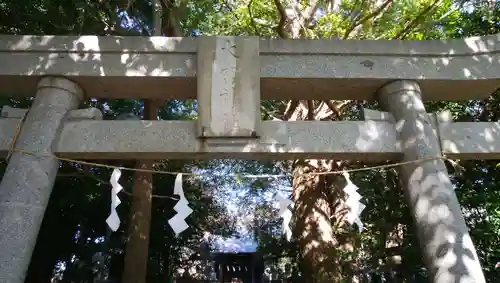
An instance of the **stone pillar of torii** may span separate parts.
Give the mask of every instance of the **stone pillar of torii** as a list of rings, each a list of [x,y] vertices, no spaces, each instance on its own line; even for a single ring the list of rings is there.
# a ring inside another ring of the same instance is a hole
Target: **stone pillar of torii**
[[[56,156],[76,159],[249,158],[296,159],[300,158],[347,159],[366,161],[394,160],[399,161],[427,160],[400,166],[399,173],[415,222],[431,282],[485,282],[477,254],[470,237],[452,184],[441,155],[459,159],[494,159],[500,156],[500,123],[455,123],[444,113],[426,114],[423,100],[465,100],[487,97],[500,83],[500,35],[459,40],[435,41],[276,40],[251,37],[207,37],[195,38],[64,36],[0,36],[0,88],[3,93],[30,96],[37,93],[29,111],[4,107],[0,121],[0,151],[11,156],[0,186],[0,282],[23,283],[59,166]],[[260,99],[307,100],[378,99],[387,112],[364,109],[364,121],[260,121]],[[198,99],[198,121],[105,121],[97,109],[78,109],[83,98]]]

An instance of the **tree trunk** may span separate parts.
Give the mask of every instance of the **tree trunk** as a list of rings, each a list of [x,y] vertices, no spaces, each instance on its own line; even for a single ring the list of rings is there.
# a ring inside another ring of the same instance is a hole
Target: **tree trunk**
[[[343,272],[352,273],[352,266],[341,261],[341,252],[348,252],[353,250],[349,237],[340,237],[338,231],[342,223],[342,209],[343,189],[345,181],[342,175],[300,175],[309,173],[324,172],[341,169],[342,163],[329,160],[306,160],[300,162],[296,162],[293,169],[294,173],[292,186],[295,214],[296,218],[293,233],[298,242],[301,254],[301,265],[304,272],[304,282],[339,282]],[[330,119],[338,114],[331,109],[339,111],[344,103],[337,102],[290,101],[282,118],[290,121],[299,120],[321,120]]]
[[[125,255],[123,276],[122,277],[122,283],[138,283],[146,281],[147,271],[149,240],[151,213],[152,190],[153,186],[152,173],[148,172],[136,172],[132,193],[132,205],[130,215],[128,236]],[[157,109],[153,102],[149,101],[144,101],[144,118],[151,120],[157,120]],[[152,160],[142,160],[137,162],[136,168],[141,169],[152,170],[154,161]]]
[[[338,254],[339,241],[335,237],[330,217],[336,209],[335,204],[339,198],[334,195],[335,190],[333,184],[339,178],[335,176],[320,176],[307,175],[303,176],[298,176],[293,178],[293,198],[295,206],[296,220],[293,232],[299,244],[303,261],[301,266],[304,270],[304,282],[336,282],[340,279],[342,270]],[[309,164],[304,164],[296,166],[294,172],[301,173],[328,171],[328,167],[323,164],[319,167],[312,166]]]

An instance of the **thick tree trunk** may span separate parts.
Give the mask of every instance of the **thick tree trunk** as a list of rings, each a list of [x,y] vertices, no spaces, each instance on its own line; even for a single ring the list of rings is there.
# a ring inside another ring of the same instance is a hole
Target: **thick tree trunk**
[[[145,282],[147,271],[149,240],[151,209],[152,179],[152,174],[137,172],[135,176],[135,180],[132,193],[132,205],[129,223],[129,236],[127,242],[125,255],[124,270],[122,278],[122,283],[134,283]],[[153,161],[141,161],[138,168],[145,169],[151,169]]]
[[[340,169],[338,163],[328,160],[306,160],[297,163],[294,167],[293,190],[294,209],[296,218],[293,233],[298,242],[301,253],[301,265],[304,276],[303,281],[312,283],[321,282],[339,282],[346,264],[340,261],[340,252],[352,251],[352,246],[348,244],[348,238],[340,239],[334,229],[339,228],[342,212],[343,187],[345,182],[342,176],[336,175],[300,175],[317,172],[326,172]],[[336,110],[340,109],[342,103],[328,102],[329,103],[308,101],[290,101],[283,117],[287,120],[319,120],[330,119],[337,114],[332,109]]]
[[[344,178],[339,175],[299,175],[305,173],[326,172],[338,169],[337,164],[331,161],[323,160],[308,160],[294,168],[293,189],[292,197],[294,201],[296,217],[293,233],[298,242],[300,248],[304,273],[304,281],[317,283],[330,282],[340,282],[344,274],[350,274],[350,282],[356,282],[353,267],[350,262],[344,262],[345,257],[341,254],[353,251],[353,245],[348,233],[338,233],[344,224],[342,220],[343,208],[343,188],[345,184]]]
[[[338,242],[334,236],[332,224],[330,222],[330,217],[334,208],[331,204],[334,200],[331,188],[328,184],[325,176],[312,176],[298,176],[293,179],[293,198],[295,207],[296,219],[294,230],[294,234],[301,249],[301,255],[303,259],[302,266],[304,270],[304,282],[334,282],[340,277],[341,267],[338,261],[337,250]],[[317,168],[313,168],[309,165],[300,165],[295,168],[295,172],[302,173],[319,171]],[[325,168],[320,168],[325,172]]]

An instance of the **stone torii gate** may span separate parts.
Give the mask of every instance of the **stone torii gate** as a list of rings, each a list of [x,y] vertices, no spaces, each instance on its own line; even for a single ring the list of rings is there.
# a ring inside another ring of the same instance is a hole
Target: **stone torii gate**
[[[203,37],[197,38],[62,36],[0,36],[0,91],[6,95],[36,96],[22,124],[21,119],[27,110],[4,108],[0,122],[0,151],[7,154],[15,138],[15,149],[40,154],[35,156],[18,151],[13,153],[0,186],[0,283],[23,283],[59,165],[54,156],[78,159],[211,158],[262,158],[285,159],[312,158],[367,161],[402,160],[408,161],[445,155],[457,159],[495,159],[500,157],[500,123],[455,123],[444,115],[426,114],[423,100],[464,100],[485,98],[500,85],[500,35],[461,40],[432,41],[277,40],[248,37]],[[400,175],[417,227],[425,261],[432,282],[485,282],[484,276],[443,160],[437,159],[401,166]],[[365,110],[365,121],[260,121],[260,99],[379,100],[387,112]],[[94,109],[77,109],[84,98],[199,99],[199,120],[193,121],[103,121],[101,113]]]

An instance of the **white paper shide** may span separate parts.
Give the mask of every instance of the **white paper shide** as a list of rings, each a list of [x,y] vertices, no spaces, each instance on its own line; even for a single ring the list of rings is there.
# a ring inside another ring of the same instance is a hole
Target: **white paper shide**
[[[293,205],[293,201],[287,198],[286,198],[279,194],[276,194],[275,199],[278,201],[279,205],[279,216],[282,217],[283,221],[283,232],[287,240],[289,241],[291,240],[292,232],[290,228],[290,223],[292,216],[292,212],[289,207]]]
[[[120,225],[120,219],[118,215],[116,210],[117,206],[121,203],[121,201],[118,196],[118,194],[123,188],[118,182],[121,176],[121,169],[115,168],[110,178],[110,182],[112,186],[111,195],[111,209],[110,214],[106,220],[106,222],[112,231],[117,231]]]
[[[177,174],[175,182],[174,191],[174,195],[179,195],[179,200],[173,209],[178,213],[167,221],[171,227],[176,235],[178,235],[189,227],[185,220],[193,211],[189,206],[188,202],[184,195],[182,181],[182,174]]]
[[[360,202],[361,196],[357,191],[359,188],[354,184],[352,182],[348,173],[346,171],[343,175],[345,178],[347,183],[343,190],[347,196],[345,203],[348,210],[348,212],[345,217],[346,221],[351,225],[356,223],[360,231],[363,231],[364,226],[360,218],[362,212],[366,206]]]

